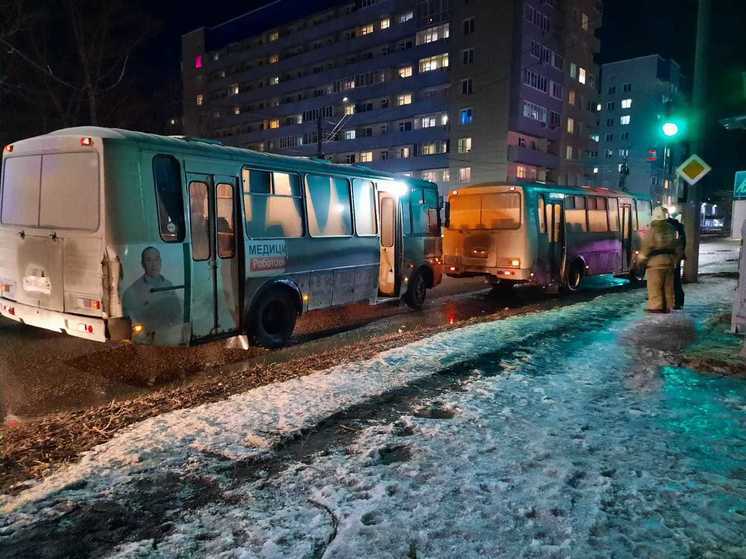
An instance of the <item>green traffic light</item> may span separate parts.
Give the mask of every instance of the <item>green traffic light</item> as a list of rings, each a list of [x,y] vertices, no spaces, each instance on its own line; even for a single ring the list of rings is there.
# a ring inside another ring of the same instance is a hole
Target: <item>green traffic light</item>
[[[679,127],[676,123],[672,122],[667,122],[663,124],[662,129],[663,134],[668,137],[672,137],[676,136],[679,132]]]

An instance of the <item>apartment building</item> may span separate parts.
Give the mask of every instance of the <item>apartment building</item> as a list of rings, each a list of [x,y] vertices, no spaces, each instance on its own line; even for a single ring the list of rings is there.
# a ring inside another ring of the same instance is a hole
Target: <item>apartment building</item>
[[[679,109],[683,101],[681,90],[681,74],[679,66],[675,61],[656,55],[650,55],[604,64],[602,68],[601,97],[598,158],[594,168],[601,184],[616,187],[622,185],[631,192],[651,195],[657,203],[675,207],[678,197],[675,170],[684,158],[684,146],[666,139],[661,133],[661,126],[669,115]]]
[[[599,72],[592,59],[600,46],[595,33],[600,24],[603,3],[593,0],[308,0],[302,2],[275,2],[217,26],[197,29],[183,36],[183,122],[185,134],[218,139],[227,144],[283,154],[325,157],[339,163],[355,163],[426,178],[440,184],[443,193],[464,183],[528,179],[575,184],[589,183],[592,178],[586,159],[593,152],[598,100],[594,81]]]

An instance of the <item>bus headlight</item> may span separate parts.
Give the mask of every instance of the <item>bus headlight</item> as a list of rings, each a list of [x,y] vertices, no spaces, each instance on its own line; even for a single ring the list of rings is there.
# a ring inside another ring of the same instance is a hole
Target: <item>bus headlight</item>
[[[132,330],[133,336],[136,336],[140,334],[144,331],[144,325],[140,324],[135,324],[132,326]]]

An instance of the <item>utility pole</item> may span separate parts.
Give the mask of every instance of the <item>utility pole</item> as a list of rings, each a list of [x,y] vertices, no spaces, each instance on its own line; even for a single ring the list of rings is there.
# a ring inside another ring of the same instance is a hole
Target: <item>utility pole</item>
[[[698,4],[697,27],[693,89],[693,105],[695,113],[692,147],[692,152],[701,156],[704,145],[704,135],[707,121],[706,105],[707,60],[711,7],[710,0],[699,0]],[[688,283],[694,283],[698,281],[698,268],[700,237],[699,225],[700,221],[700,208],[702,197],[702,185],[688,188],[689,197],[684,209],[684,223],[687,240],[686,251],[686,260],[684,264],[684,281]]]

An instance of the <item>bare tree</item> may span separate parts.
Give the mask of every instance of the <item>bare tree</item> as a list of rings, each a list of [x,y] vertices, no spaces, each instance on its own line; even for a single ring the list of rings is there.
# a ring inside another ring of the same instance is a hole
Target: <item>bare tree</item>
[[[53,2],[42,0],[0,0],[0,20],[8,13],[17,22],[13,36],[0,34],[3,57],[0,61],[0,76],[3,66],[7,66],[7,77],[0,84],[5,93],[14,97],[13,112],[27,112],[25,120],[36,122],[35,132],[45,131],[54,126],[68,126],[82,124],[96,125],[116,119],[111,110],[119,105],[110,101],[122,86],[135,78],[127,74],[132,54],[154,28],[151,20],[138,9],[137,3],[120,0],[60,0]]]

